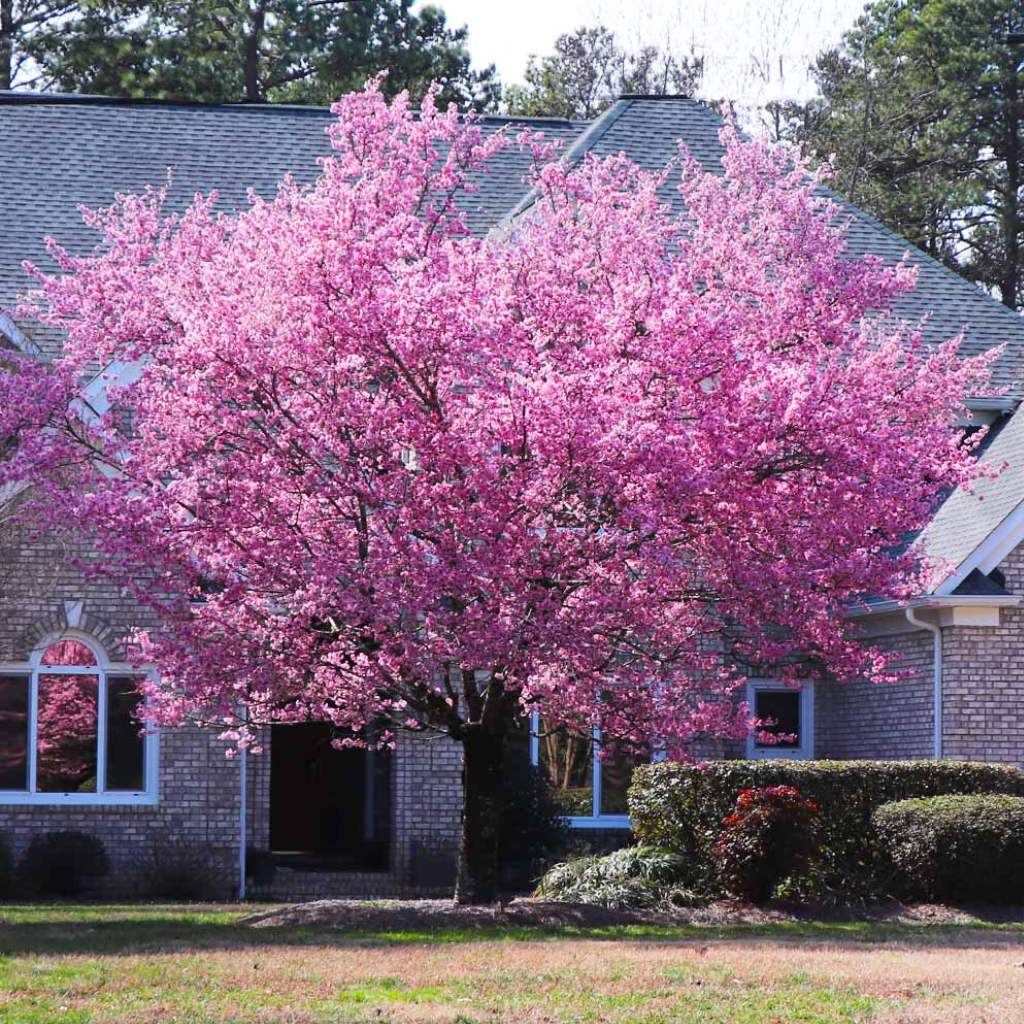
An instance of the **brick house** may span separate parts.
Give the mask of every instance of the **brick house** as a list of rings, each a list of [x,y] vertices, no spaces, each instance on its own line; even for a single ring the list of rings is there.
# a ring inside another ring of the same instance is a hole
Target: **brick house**
[[[238,887],[245,848],[273,852],[277,871],[261,892],[287,898],[333,894],[389,895],[443,890],[451,880],[459,823],[460,756],[448,741],[404,735],[392,754],[332,750],[325,726],[274,726],[263,754],[228,761],[218,740],[195,729],[167,730],[142,739],[130,725],[133,687],[121,644],[130,628],[146,624],[140,611],[111,585],[84,584],[70,564],[71,550],[52,539],[5,533],[0,511],[0,832],[19,854],[36,833],[73,827],[101,836],[114,866],[107,883],[112,894],[141,892],[149,866],[181,849],[200,851],[225,894]],[[952,568],[945,582],[906,607],[878,604],[851,616],[848,626],[903,654],[912,678],[890,688],[860,684],[793,691],[763,679],[748,684],[753,706],[798,738],[784,747],[718,747],[710,756],[869,757],[956,757],[1024,764],[1024,742],[1015,719],[1024,702],[1024,421],[1013,415],[1024,340],[1023,320],[924,254],[910,253],[920,270],[918,290],[902,298],[896,312],[912,321],[930,313],[925,335],[936,341],[965,330],[967,352],[1005,345],[995,378],[1007,397],[979,396],[969,404],[974,420],[994,427],[983,457],[1009,467],[998,479],[949,497],[919,542]],[[0,309],[10,306],[25,283],[20,260],[46,261],[40,239],[50,234],[73,249],[93,244],[76,205],[103,205],[115,191],[135,191],[162,180],[173,164],[177,197],[217,188],[226,207],[243,203],[248,187],[267,195],[287,171],[309,181],[326,146],[327,110],[281,106],[212,107],[130,102],[98,98],[0,93]],[[680,137],[706,166],[717,167],[719,121],[703,104],[681,98],[624,97],[593,124],[540,120],[535,125],[567,144],[567,158],[623,151],[645,166],[660,167],[673,157]],[[556,779],[571,826],[587,836],[626,837],[629,766],[592,758],[592,738],[556,751],[565,770]],[[469,221],[483,233],[512,213],[524,198],[524,157],[509,149],[476,193]],[[847,203],[850,250],[898,260],[909,245]],[[0,315],[0,342],[47,357],[60,338]],[[47,736],[48,701],[77,708],[76,728]],[[523,733],[522,756],[553,765],[547,743]],[[502,118],[487,119],[493,131],[508,123]]]

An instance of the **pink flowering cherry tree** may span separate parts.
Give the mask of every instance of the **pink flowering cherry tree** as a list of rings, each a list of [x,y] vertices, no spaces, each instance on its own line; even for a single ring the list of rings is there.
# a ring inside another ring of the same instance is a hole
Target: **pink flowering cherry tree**
[[[912,328],[872,326],[864,317],[914,285],[911,271],[848,255],[841,226],[804,165],[787,152],[724,130],[724,174],[710,174],[686,156],[660,174],[644,172],[622,155],[567,164],[539,136],[487,134],[475,119],[383,97],[375,83],[336,104],[330,154],[311,188],[285,179],[274,198],[221,214],[214,194],[170,216],[164,189],[117,199],[109,209],[85,213],[102,243],[94,254],[76,257],[53,245],[61,273],[38,273],[31,314],[64,330],[67,343],[52,368],[23,364],[0,377],[0,433],[8,437],[0,480],[33,482],[22,508],[51,527],[84,529],[102,555],[96,566],[158,612],[164,628],[140,637],[140,655],[160,671],[149,697],[158,721],[215,723],[235,745],[250,745],[266,724],[325,719],[354,741],[392,742],[397,729],[443,733],[463,746],[464,826],[457,898],[487,902],[497,894],[498,797],[504,736],[518,717],[538,711],[546,724],[588,734],[598,726],[608,747],[660,746],[683,757],[698,737],[742,737],[752,724],[735,692],[752,666],[781,678],[892,679],[896,666],[843,631],[842,609],[869,594],[898,599],[915,591],[924,570],[899,548],[946,491],[977,472],[954,427],[965,396],[985,378],[986,360],[961,360],[956,340],[930,349]],[[532,202],[522,216],[481,239],[466,230],[474,183],[501,149],[515,144],[533,154]],[[75,399],[77,383],[91,366],[106,367],[109,413]],[[674,213],[661,197],[671,181],[687,212]]]

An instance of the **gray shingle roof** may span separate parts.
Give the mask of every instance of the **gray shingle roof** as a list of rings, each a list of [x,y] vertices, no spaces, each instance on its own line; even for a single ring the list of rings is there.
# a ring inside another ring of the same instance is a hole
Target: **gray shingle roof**
[[[918,540],[919,547],[930,557],[948,562],[959,567],[978,547],[1024,500],[1024,414],[1018,412],[1006,423],[981,456],[982,463],[994,467],[1006,467],[995,479],[977,480],[970,493],[960,488],[948,498]]]
[[[874,254],[894,263],[908,253],[919,274],[916,290],[900,298],[893,312],[912,323],[929,316],[923,332],[928,341],[943,341],[965,330],[964,353],[976,354],[1002,344],[1008,349],[994,371],[994,383],[1001,388],[1012,386],[1013,397],[1024,398],[1024,319],[887,228],[883,224],[833,192],[821,190],[838,203],[840,215],[848,224],[847,242],[853,255]],[[674,97],[624,97],[570,147],[568,157],[578,158],[588,151],[603,155],[624,151],[635,161],[649,168],[663,168],[676,154],[679,138],[706,170],[720,172],[723,149],[717,137],[723,123],[720,117],[700,102]],[[674,181],[663,186],[666,200],[678,205]]]
[[[327,109],[289,106],[207,106],[109,101],[93,97],[36,96],[0,93],[0,309],[11,306],[28,283],[20,261],[47,262],[41,239],[51,235],[72,251],[86,252],[96,244],[97,235],[83,224],[77,206],[108,206],[115,192],[133,192],[165,182],[168,167],[174,167],[173,205],[181,206],[197,192],[218,189],[224,209],[240,208],[250,187],[265,196],[273,195],[277,182],[288,172],[307,182],[317,174],[316,159],[329,153],[325,130],[333,118]],[[511,146],[486,175],[467,212],[474,231],[486,231],[522,198],[528,159]],[[531,127],[544,130],[549,137],[571,142],[585,126],[557,119],[527,119]],[[487,128],[494,131],[509,124],[510,118],[486,118]],[[33,340],[51,349],[57,339],[41,337],[37,327],[32,329]]]
[[[26,281],[19,262],[44,259],[41,238],[49,234],[77,252],[95,244],[96,236],[81,223],[77,205],[106,205],[115,191],[135,191],[164,181],[168,165],[175,169],[174,195],[181,204],[196,191],[219,190],[224,208],[240,207],[250,186],[267,196],[287,171],[306,181],[316,175],[316,158],[328,152],[324,131],[332,117],[325,109],[284,106],[192,106],[181,104],[151,104],[89,97],[0,95],[0,309],[12,304]],[[873,253],[895,262],[907,251],[919,269],[918,290],[902,298],[895,312],[915,322],[928,313],[927,338],[945,339],[965,329],[968,353],[1005,344],[1006,351],[995,371],[995,381],[1017,398],[1024,396],[1024,319],[892,233],[866,213],[836,197],[849,224],[848,242],[852,253]],[[646,168],[660,169],[675,156],[680,138],[706,169],[719,171],[722,148],[717,137],[722,121],[705,105],[682,97],[623,97],[592,125],[542,119],[529,122],[567,144],[568,159],[624,152]],[[1007,460],[1011,468],[996,481],[980,483],[975,497],[957,492],[947,501],[921,539],[932,555],[960,562],[1024,497],[1024,415],[1018,415],[992,444],[985,458]],[[484,178],[468,212],[473,230],[483,233],[529,201],[522,179],[528,161],[511,146]],[[51,349],[58,341],[33,330],[33,341]],[[488,118],[491,131],[509,124],[508,118]],[[679,202],[672,182],[663,191],[667,202]]]

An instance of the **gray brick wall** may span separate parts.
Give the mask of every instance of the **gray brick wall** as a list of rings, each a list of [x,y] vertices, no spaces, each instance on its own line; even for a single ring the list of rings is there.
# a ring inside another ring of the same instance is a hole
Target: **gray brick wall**
[[[155,806],[86,806],[0,805],[0,832],[19,858],[34,836],[55,830],[76,829],[98,836],[103,842],[112,866],[103,888],[108,895],[140,895],[158,853],[167,860],[177,848],[190,848],[205,862],[215,896],[229,897],[236,887],[239,838],[239,762],[226,759],[223,745],[213,734],[190,728],[162,731],[159,736],[159,803]],[[25,662],[35,644],[68,628],[67,612],[82,602],[78,628],[99,640],[112,660],[123,659],[123,642],[132,627],[153,625],[144,612],[114,585],[93,579],[85,580],[72,562],[90,557],[87,545],[25,535],[15,540],[7,538],[0,588],[0,662]],[[265,846],[267,832],[266,767],[259,758],[249,758],[250,799],[249,842]]]
[[[815,757],[835,759],[902,759],[931,757],[932,751],[932,661],[933,639],[930,633],[911,630],[908,622],[906,632],[873,640],[875,646],[900,656],[900,667],[910,673],[908,678],[889,684],[858,682],[817,684],[815,695]]]
[[[1024,609],[1003,609],[999,627],[959,627],[944,630],[944,756],[954,758],[1024,764],[1024,738],[1019,719],[1024,706]],[[1015,594],[1024,594],[1024,547],[1019,547],[999,566],[1006,577],[1006,589]]]
[[[237,889],[240,795],[240,761],[226,759],[224,744],[212,733],[190,728],[160,731],[159,740],[159,797],[157,806],[82,806],[0,805],[0,832],[19,858],[36,834],[75,828],[102,838],[113,868],[103,885],[106,895],[140,895],[152,870],[155,852],[184,847],[199,851],[213,881],[215,895],[227,898]],[[401,734],[392,767],[393,813],[391,864],[388,872],[333,874],[280,871],[269,894],[286,899],[331,895],[406,895],[415,891],[443,892],[453,871],[459,836],[461,797],[461,753],[458,745],[437,736]],[[78,628],[99,640],[113,661],[123,659],[123,643],[131,628],[154,625],[142,609],[110,583],[84,578],[71,562],[89,557],[88,547],[50,539],[6,536],[0,566],[0,662],[25,662],[37,643],[68,628],[68,604],[82,603]],[[248,755],[247,837],[250,847],[267,850],[270,836],[270,730],[262,736],[264,753]]]

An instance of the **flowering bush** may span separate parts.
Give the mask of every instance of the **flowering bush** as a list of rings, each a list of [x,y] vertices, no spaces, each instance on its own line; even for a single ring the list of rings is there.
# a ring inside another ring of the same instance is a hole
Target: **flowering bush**
[[[818,824],[821,814],[819,804],[802,796],[796,787],[780,785],[740,791],[734,811],[723,819],[721,833],[715,847],[716,864],[723,887],[731,894],[761,901],[770,897],[781,881],[806,870],[819,848]]]

